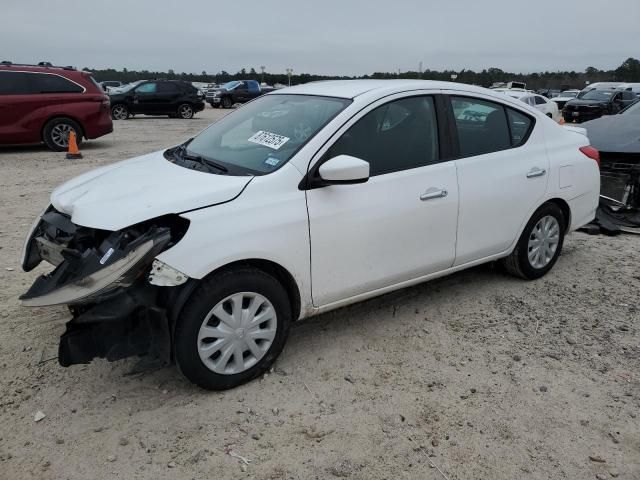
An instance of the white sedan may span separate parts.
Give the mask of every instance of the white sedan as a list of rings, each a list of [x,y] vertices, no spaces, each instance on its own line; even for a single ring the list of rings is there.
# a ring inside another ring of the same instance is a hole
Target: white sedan
[[[543,96],[531,92],[516,90],[505,90],[504,93],[509,96],[517,99],[537,109],[550,118],[556,121],[559,121],[561,116],[557,103]]]
[[[527,280],[544,276],[557,262],[567,233],[593,220],[599,196],[598,154],[580,128],[565,129],[522,102],[489,90],[460,84],[426,81],[360,81],[314,82],[272,92],[243,106],[181,145],[97,169],[65,183],[53,192],[50,204],[29,231],[23,254],[23,270],[33,270],[43,259],[56,269],[38,279],[21,298],[26,306],[69,305],[72,316],[60,341],[59,360],[63,366],[90,362],[95,356],[115,360],[131,355],[148,354],[175,361],[186,378],[206,389],[224,389],[239,385],[265,372],[284,348],[291,322],[490,261],[501,260],[510,272]]]

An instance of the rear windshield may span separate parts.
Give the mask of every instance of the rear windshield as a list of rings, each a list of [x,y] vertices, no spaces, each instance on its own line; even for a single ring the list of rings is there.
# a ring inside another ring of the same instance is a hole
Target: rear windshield
[[[201,157],[225,166],[231,172],[240,170],[246,174],[267,174],[283,165],[323,127],[349,104],[350,100],[331,97],[277,94],[260,97],[215,123],[192,140],[186,147],[187,156]]]

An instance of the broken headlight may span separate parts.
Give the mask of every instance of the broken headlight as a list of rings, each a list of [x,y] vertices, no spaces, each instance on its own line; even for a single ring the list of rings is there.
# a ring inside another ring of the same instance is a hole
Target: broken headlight
[[[43,215],[39,224],[30,236],[23,260],[23,268],[28,271],[44,260],[57,267],[50,273],[39,277],[28,291],[19,298],[25,306],[39,306],[65,304],[72,305],[92,302],[121,288],[130,286],[139,278],[147,273],[154,257],[180,239],[186,230],[188,221],[175,218],[162,218],[147,222],[116,232],[87,228],[73,224],[69,217],[50,209]]]

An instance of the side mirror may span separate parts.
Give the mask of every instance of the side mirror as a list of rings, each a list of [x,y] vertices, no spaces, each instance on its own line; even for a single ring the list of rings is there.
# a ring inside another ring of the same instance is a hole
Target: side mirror
[[[369,178],[370,167],[369,163],[361,159],[347,155],[339,155],[327,161],[321,165],[318,172],[321,180],[328,184],[353,184],[366,182]]]

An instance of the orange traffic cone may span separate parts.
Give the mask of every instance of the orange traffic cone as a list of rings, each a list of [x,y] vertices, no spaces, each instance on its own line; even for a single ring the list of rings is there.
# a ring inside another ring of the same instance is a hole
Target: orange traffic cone
[[[68,138],[68,151],[66,155],[66,159],[79,159],[83,158],[83,157],[79,150],[76,139],[76,134],[74,130],[70,130]]]
[[[561,118],[558,122],[560,125],[564,125],[566,123],[564,119],[565,118]]]

